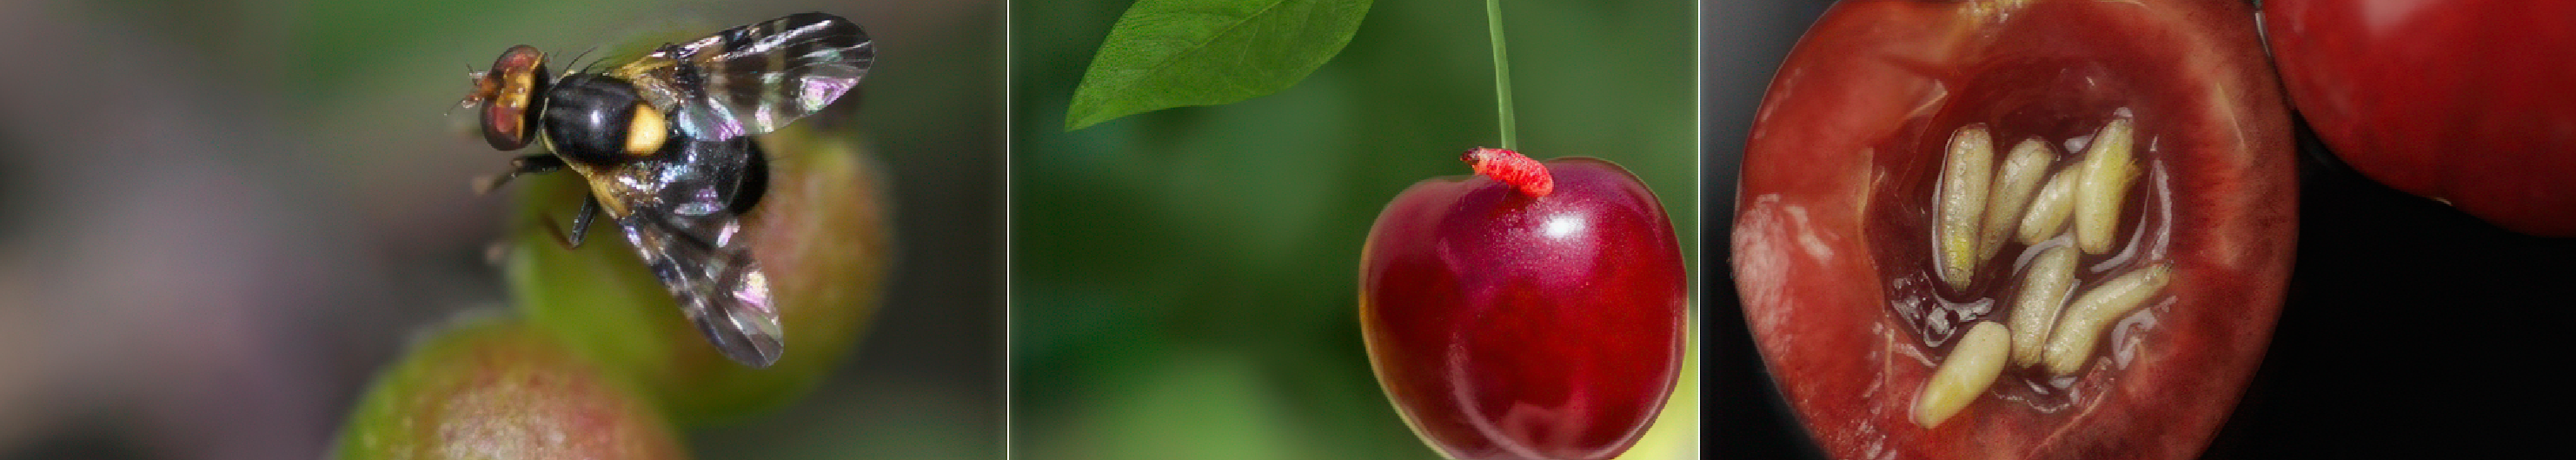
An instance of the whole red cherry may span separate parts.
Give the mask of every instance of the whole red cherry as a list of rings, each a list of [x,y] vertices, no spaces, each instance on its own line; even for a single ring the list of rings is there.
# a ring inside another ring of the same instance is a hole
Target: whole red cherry
[[[2576,87],[2576,58],[2576,1],[2419,0],[2271,0],[2263,5],[2267,38],[2292,102],[2324,143],[2355,170],[2395,189],[2443,201],[2506,229],[2541,236],[2576,236]]]
[[[1746,319],[1776,385],[1817,443],[1833,458],[2186,458],[2198,455],[2230,412],[2259,360],[2279,311],[2295,238],[2296,175],[2291,124],[2249,5],[2240,1],[1845,1],[1809,29],[1774,78],[1751,130],[1740,178],[1731,261]]]
[[[1404,191],[1380,213],[1363,248],[1359,316],[1377,379],[1410,426],[1426,442],[1451,459],[1605,459],[1625,451],[1645,431],[1671,390],[1682,359],[1686,294],[1684,264],[1672,225],[1656,196],[1625,169],[1603,160],[1570,157],[1540,163],[1500,149],[1477,149],[1467,156],[1485,176],[1430,178]]]

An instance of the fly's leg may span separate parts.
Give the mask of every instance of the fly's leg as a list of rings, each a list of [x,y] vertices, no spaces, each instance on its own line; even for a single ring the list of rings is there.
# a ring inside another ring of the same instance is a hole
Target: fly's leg
[[[582,244],[588,228],[602,209],[596,197],[585,197],[582,205],[572,221],[570,233],[564,231],[551,220],[546,220],[546,226],[559,242],[571,249],[578,249]]]
[[[566,168],[564,160],[550,153],[536,153],[523,155],[512,160],[512,169],[499,175],[487,176],[477,180],[474,187],[477,194],[487,194],[520,175],[557,171]]]

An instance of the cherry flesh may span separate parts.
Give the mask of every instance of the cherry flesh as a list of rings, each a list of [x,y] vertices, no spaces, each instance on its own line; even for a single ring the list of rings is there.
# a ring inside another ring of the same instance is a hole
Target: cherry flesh
[[[2179,458],[2197,455],[2232,408],[2263,349],[2278,310],[2294,236],[2295,172],[2287,114],[2256,35],[2251,9],[2237,2],[2035,2],[1842,2],[1807,32],[1773,82],[1750,136],[1738,198],[1733,261],[1748,323],[1779,388],[1823,449],[1836,458]],[[2031,239],[2016,235],[2046,201],[2048,182],[2061,178],[2081,185],[2074,224],[2047,228]],[[2053,295],[2023,300],[2051,266],[2061,271]],[[1973,131],[1987,139],[1984,161],[1960,152]],[[2013,161],[2026,142],[2035,146],[2034,161]],[[2115,128],[2127,136],[2127,148],[2104,142]],[[1999,240],[1983,234],[1998,221],[2007,230]],[[2021,182],[1994,179],[2024,170]]]

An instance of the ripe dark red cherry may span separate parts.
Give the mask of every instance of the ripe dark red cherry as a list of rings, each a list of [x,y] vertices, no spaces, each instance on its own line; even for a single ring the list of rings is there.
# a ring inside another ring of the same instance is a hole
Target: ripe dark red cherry
[[[1370,232],[1361,262],[1360,317],[1377,378],[1414,432],[1451,459],[1605,459],[1626,450],[1643,433],[1670,392],[1681,362],[1686,295],[1683,261],[1672,225],[1654,194],[1627,171],[1602,159],[1568,158],[1539,162],[1519,158],[1520,162],[1478,166],[1480,172],[1502,171],[1509,184],[1484,176],[1432,178],[1412,185],[1383,210]],[[1527,173],[1541,165],[1553,186],[1536,186]]]
[[[2443,200],[2461,210],[2511,230],[2541,236],[2576,237],[2576,147],[2576,63],[2576,2],[2457,0],[2274,0],[2265,3],[2267,37],[2291,100],[2327,146],[2354,169],[2386,185],[2412,194]]]
[[[1734,272],[1748,324],[1778,387],[1812,436],[1832,458],[2188,458],[2198,454],[2228,415],[2262,353],[2279,310],[2295,233],[2295,158],[2287,110],[2258,40],[2253,11],[2242,1],[1841,1],[1807,32],[1773,80],[1747,142],[1732,239]]]

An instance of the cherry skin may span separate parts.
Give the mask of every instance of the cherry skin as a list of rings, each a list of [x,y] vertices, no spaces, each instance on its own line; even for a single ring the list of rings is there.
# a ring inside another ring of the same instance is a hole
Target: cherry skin
[[[772,170],[767,195],[743,220],[745,236],[752,238],[752,255],[765,269],[790,345],[778,363],[760,370],[724,358],[676,308],[670,296],[616,231],[593,227],[590,243],[574,249],[560,243],[558,228],[590,191],[572,174],[548,174],[512,184],[519,197],[511,245],[502,262],[514,301],[534,324],[553,331],[610,370],[630,377],[682,426],[721,425],[776,409],[802,399],[847,358],[865,336],[893,263],[893,225],[882,176],[856,142],[824,134],[825,129],[800,122],[759,138]]]
[[[2236,1],[2030,1],[1849,1],[1838,3],[1807,31],[1771,84],[1747,142],[1732,236],[1734,274],[1748,324],[1774,381],[1813,439],[1831,458],[2188,458],[2199,454],[2231,411],[2267,344],[2287,279],[2295,231],[2296,173],[2289,118],[2247,4]],[[2012,294],[2055,243],[2004,243],[1959,273],[1953,286],[1936,274],[1936,216],[1950,140],[1971,125],[1991,130],[1997,165],[2016,142],[2037,138],[2058,157],[2045,171],[2076,171],[2090,144],[2114,125],[2134,127],[2136,180],[2109,253],[2083,252],[2071,293],[2097,292],[2122,273],[2157,273],[2146,304],[2094,325],[2101,334],[2068,366],[2003,365],[2000,377],[1956,391],[1931,392],[1941,364],[2007,359],[1956,359],[1956,350],[1997,342],[1960,330],[2001,326],[2020,305]],[[1907,311],[1937,311],[1963,317],[1908,316]]]
[[[1362,259],[1360,319],[1378,381],[1416,434],[1451,459],[1605,459],[1623,452],[1644,433],[1672,389],[1682,357],[1686,294],[1684,264],[1672,225],[1652,191],[1614,163],[1588,158],[1566,158],[1540,162],[1554,182],[1541,197],[1484,176],[1434,178],[1414,184],[1384,209],[1370,231]]]
[[[339,435],[332,458],[347,460],[449,458],[528,459],[561,458],[680,459],[688,456],[664,414],[635,384],[595,363],[547,331],[501,313],[475,311],[423,335],[400,363],[383,371],[359,401]]]
[[[2539,236],[2576,237],[2576,170],[2576,87],[2576,62],[2566,54],[2576,47],[2576,1],[2276,0],[2265,3],[2267,37],[2292,102],[2324,143],[2355,170],[2384,184],[2412,194],[2438,199],[2504,228]]]

